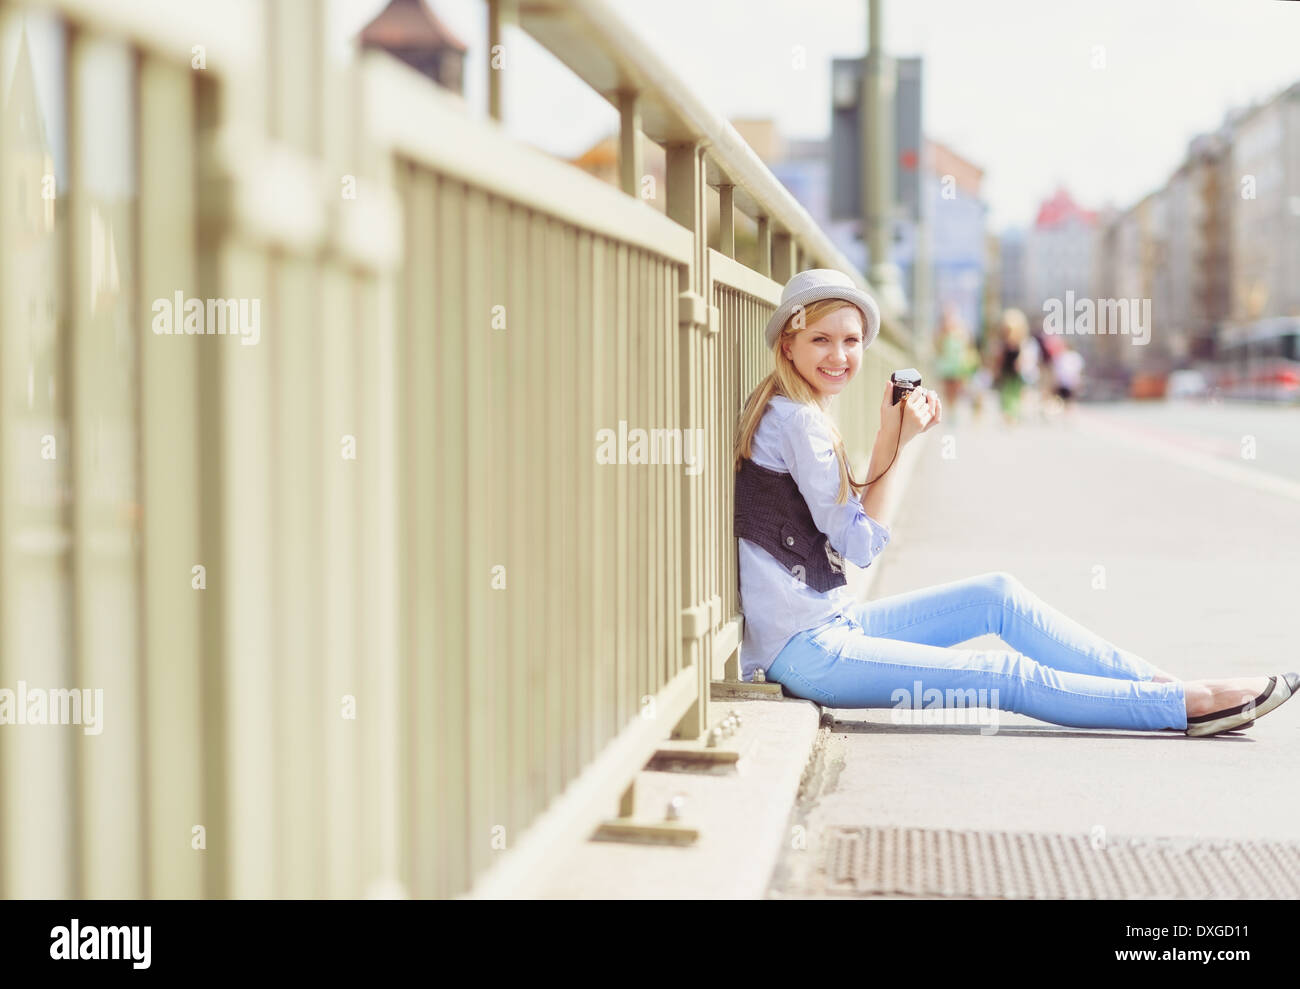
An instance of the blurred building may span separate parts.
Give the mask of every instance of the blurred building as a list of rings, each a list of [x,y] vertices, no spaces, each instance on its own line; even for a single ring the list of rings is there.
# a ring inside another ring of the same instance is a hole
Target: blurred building
[[[1003,309],[1016,308],[1028,312],[1029,308],[1026,278],[1025,232],[1018,228],[1009,228],[1000,235],[998,242],[1000,262],[999,269],[999,307]]]
[[[1094,244],[1093,284],[1099,297],[1120,298],[1117,294],[1122,264],[1121,241],[1133,241],[1132,232],[1125,226],[1135,223],[1134,218],[1128,216],[1128,211],[1121,211],[1109,205],[1098,211],[1098,224]],[[1079,339],[1075,346],[1085,357],[1091,378],[1118,378],[1124,374],[1124,361],[1120,350],[1121,340],[1104,335],[1106,328],[1104,318],[1096,328],[1098,334],[1089,340]]]
[[[1237,191],[1232,169],[1230,134],[1225,128],[1215,133],[1195,137],[1189,147],[1194,216],[1192,228],[1196,243],[1193,260],[1193,284],[1189,323],[1190,358],[1200,360],[1213,356],[1217,327],[1230,315],[1233,253],[1230,233],[1233,207]]]
[[[1175,367],[1185,364],[1191,356],[1191,340],[1195,303],[1196,254],[1199,248],[1197,232],[1198,199],[1190,157],[1177,168],[1162,191],[1164,228],[1161,246],[1162,257],[1153,298],[1153,335],[1151,346]]]
[[[1101,372],[1148,372],[1160,374],[1212,358],[1218,333],[1225,322],[1245,322],[1268,316],[1300,315],[1300,86],[1298,82],[1258,106],[1228,111],[1220,128],[1190,141],[1186,155],[1165,184],[1129,208],[1103,214],[1099,223],[1095,294],[1101,298],[1149,298],[1152,304],[1152,337],[1149,346],[1133,348],[1125,337],[1108,334],[1095,339],[1093,368]],[[1098,333],[1111,329],[1103,320]]]
[[[1212,356],[1215,327],[1229,314],[1231,248],[1229,230],[1231,211],[1231,159],[1227,152],[1231,145],[1224,133],[1199,136],[1189,143],[1187,156],[1156,195],[1163,208],[1156,219],[1164,224],[1153,283],[1153,350],[1143,357],[1151,364],[1167,364],[1177,368]]]
[[[361,31],[359,38],[362,49],[377,48],[389,52],[446,89],[464,98],[464,59],[467,48],[437,17],[423,0],[390,0],[387,6]]]
[[[1170,199],[1169,186],[1165,185],[1151,192],[1142,202],[1139,214],[1140,243],[1139,252],[1143,294],[1121,297],[1127,299],[1151,299],[1151,323],[1145,345],[1132,345],[1142,351],[1137,362],[1146,369],[1166,373],[1174,367],[1175,349],[1171,344],[1172,326],[1170,320],[1172,290],[1168,257]],[[1127,339],[1131,342],[1136,338],[1131,334]]]
[[[1059,188],[1050,198],[1041,204],[1034,223],[1026,232],[1024,246],[1025,312],[1032,325],[1042,321],[1044,301],[1051,299],[1065,300],[1066,291],[1072,291],[1075,298],[1090,297],[1092,293],[1093,261],[1096,214],[1080,207],[1064,188]]]
[[[1094,334],[1077,338],[1078,347],[1089,361],[1090,371],[1094,377],[1129,377],[1164,347],[1160,325],[1170,292],[1165,276],[1158,272],[1166,253],[1167,202],[1153,192],[1128,209],[1099,213],[1092,299],[1117,300],[1138,305],[1149,299],[1151,304],[1151,333],[1148,344],[1136,345],[1137,335],[1122,323],[1113,311],[1098,304]]]
[[[929,261],[931,272],[928,281],[930,300],[925,310],[937,318],[948,306],[955,310],[972,334],[979,333],[983,311],[983,291],[987,268],[986,246],[987,204],[981,199],[983,170],[943,143],[926,137],[923,144],[921,167],[921,193],[924,198],[923,215],[929,223]],[[904,274],[904,285],[911,286],[914,275],[916,224],[907,223],[896,246],[894,260]]]
[[[1265,316],[1300,315],[1300,81],[1264,103],[1239,114],[1231,123],[1231,173],[1237,184],[1230,223],[1231,262],[1230,309],[1233,321],[1251,320]]]

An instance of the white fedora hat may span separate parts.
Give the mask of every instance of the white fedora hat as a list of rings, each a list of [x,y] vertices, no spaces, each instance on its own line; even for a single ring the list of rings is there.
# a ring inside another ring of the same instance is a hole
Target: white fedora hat
[[[865,292],[858,288],[846,274],[834,269],[809,269],[796,274],[786,284],[782,292],[780,303],[766,325],[765,336],[768,348],[772,348],[785,322],[799,309],[819,300],[831,298],[844,299],[856,305],[864,315],[866,329],[863,348],[869,347],[878,334],[880,325],[879,309],[875,301]]]

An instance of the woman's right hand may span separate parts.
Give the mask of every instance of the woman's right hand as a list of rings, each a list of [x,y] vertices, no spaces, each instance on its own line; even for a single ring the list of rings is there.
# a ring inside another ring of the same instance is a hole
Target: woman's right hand
[[[900,432],[902,423],[903,407],[902,402],[897,405],[892,405],[893,383],[891,379],[886,383],[880,409],[880,433],[888,440],[891,450],[900,440]]]

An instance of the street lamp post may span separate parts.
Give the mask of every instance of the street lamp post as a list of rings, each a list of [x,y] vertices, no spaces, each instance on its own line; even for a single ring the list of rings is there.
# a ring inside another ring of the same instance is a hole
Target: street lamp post
[[[900,273],[890,256],[893,223],[894,101],[896,78],[894,62],[883,51],[883,0],[868,0],[868,48],[863,76],[862,105],[866,126],[860,128],[862,142],[861,161],[872,165],[862,168],[863,194],[863,226],[869,254],[870,268],[868,278],[882,310],[882,315],[897,317],[906,314],[907,304],[902,290]]]

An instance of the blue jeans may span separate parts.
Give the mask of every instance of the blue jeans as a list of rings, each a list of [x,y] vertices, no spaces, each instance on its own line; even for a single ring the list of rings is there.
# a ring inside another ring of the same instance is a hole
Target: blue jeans
[[[792,637],[766,672],[767,680],[781,683],[789,693],[827,706],[844,708],[957,707],[978,696],[980,705],[1027,715],[1042,721],[1074,727],[1157,729],[1187,727],[1184,688],[1182,682],[1150,682],[1156,670],[1142,658],[1116,647],[1039,599],[1009,573],[993,572],[858,604],[842,615]],[[955,649],[954,645],[993,632],[1011,649]]]

